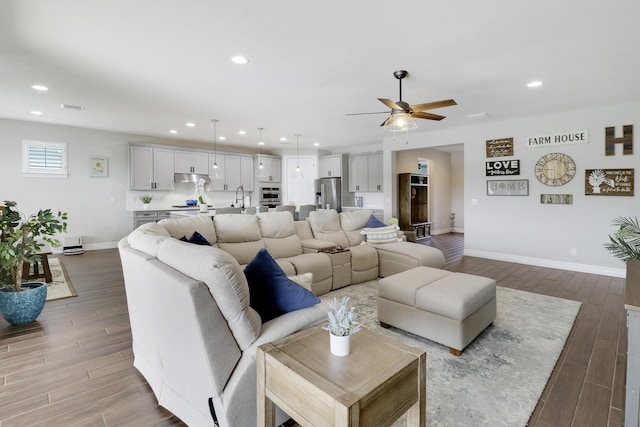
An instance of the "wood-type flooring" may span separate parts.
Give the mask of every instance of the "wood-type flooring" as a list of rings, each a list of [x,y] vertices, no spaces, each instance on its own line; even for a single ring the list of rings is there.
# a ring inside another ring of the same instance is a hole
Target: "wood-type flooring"
[[[132,365],[131,335],[119,256],[116,249],[88,251],[79,256],[61,256],[69,277],[78,292],[78,297],[48,302],[37,322],[23,327],[11,327],[0,317],[0,426],[178,426],[185,425],[168,411],[158,405],[147,383]],[[454,233],[435,236],[426,244],[440,248],[445,254],[449,270],[492,277],[502,286],[581,301],[582,306],[570,336],[530,421],[530,426],[623,426],[626,359],[626,327],[622,298],[624,283],[623,279],[463,256],[464,236]]]

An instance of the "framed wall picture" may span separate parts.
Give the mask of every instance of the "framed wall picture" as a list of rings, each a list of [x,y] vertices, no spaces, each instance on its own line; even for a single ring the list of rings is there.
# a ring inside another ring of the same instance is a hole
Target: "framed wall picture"
[[[486,140],[486,157],[499,157],[514,156],[514,141],[512,137],[508,138],[502,138],[498,139]]]
[[[91,156],[90,161],[90,174],[89,172],[90,177],[99,177],[103,178],[108,177],[108,157],[104,156]]]
[[[573,194],[540,194],[540,204],[557,204],[568,205],[572,204],[573,198]]]
[[[522,179],[520,180],[487,180],[487,196],[529,196],[529,179]]]
[[[585,195],[598,196],[634,196],[634,169],[587,169],[585,172]]]

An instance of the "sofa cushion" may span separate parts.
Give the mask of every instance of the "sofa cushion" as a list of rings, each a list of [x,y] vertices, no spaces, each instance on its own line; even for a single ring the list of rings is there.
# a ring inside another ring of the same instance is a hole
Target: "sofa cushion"
[[[355,246],[360,245],[362,241],[362,237],[360,234],[360,230],[365,227],[371,215],[371,211],[367,210],[356,210],[358,211],[346,212],[341,212],[339,215],[341,227],[345,233],[349,241],[349,246]]]
[[[175,239],[168,239],[161,243],[158,252],[158,260],[190,277],[205,283],[218,306],[238,344],[239,349],[243,351],[250,346],[260,334],[261,328],[260,316],[250,305],[249,287],[245,275],[237,262],[227,253],[220,249],[213,247],[188,244]]]
[[[242,265],[249,263],[260,249],[265,247],[257,220],[256,215],[236,214],[224,214],[214,216],[214,224],[217,230],[218,246],[219,247],[229,253]]]
[[[387,226],[388,225],[384,223],[372,214],[371,214],[365,228],[378,228]]]
[[[132,232],[127,238],[128,243],[132,248],[157,258],[158,248],[161,242],[168,239],[172,239],[170,235],[164,227],[156,223],[147,223],[142,225]]]
[[[308,220],[314,235],[314,238],[320,240],[330,241],[343,247],[347,247],[351,246],[346,234],[341,228],[340,219],[337,211],[333,210],[317,210],[309,213],[309,217]]]
[[[299,255],[303,253],[303,249],[301,241],[299,237],[296,233],[296,229],[292,215],[288,211],[274,212],[256,214],[265,248],[275,259],[289,257]]]
[[[200,234],[199,232],[195,231],[191,236],[191,237],[187,239],[186,236],[184,236],[178,240],[184,241],[186,242],[200,245],[211,246],[211,243]]]
[[[250,305],[259,313],[263,323],[294,310],[310,307],[320,302],[314,294],[297,283],[289,279],[283,271],[265,249],[261,249],[253,260],[245,267],[244,272],[249,284],[250,298]]]
[[[297,283],[301,286],[310,291],[311,291],[311,287],[313,282],[313,275],[311,272],[307,272],[309,273],[305,273],[296,275],[287,276],[289,279]]]
[[[192,236],[195,231],[198,231],[210,244],[215,245],[217,239],[212,218],[205,215],[196,215],[198,216],[174,219],[164,219],[158,222],[159,225],[163,226],[172,237],[179,239],[184,236]]]
[[[398,227],[396,224],[378,228],[367,228],[363,229],[360,233],[364,236],[367,244],[375,245],[379,244],[394,243],[402,241],[402,239],[398,238]]]

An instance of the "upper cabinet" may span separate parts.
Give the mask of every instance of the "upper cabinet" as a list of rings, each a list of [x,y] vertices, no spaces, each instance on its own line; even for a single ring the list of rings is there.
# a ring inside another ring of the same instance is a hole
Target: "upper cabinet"
[[[209,167],[209,155],[205,152],[199,152],[181,151],[175,150],[174,155],[175,173],[190,173],[207,174]]]
[[[130,190],[174,190],[174,150],[170,149],[144,146],[130,146]]]
[[[368,171],[369,191],[383,191],[382,170],[383,166],[382,153],[377,154],[369,155],[368,160]]]
[[[372,192],[383,191],[382,178],[382,153],[377,154],[358,154],[349,156],[349,191],[354,192]]]
[[[327,177],[343,177],[343,157],[340,153],[336,155],[331,155],[323,156],[319,157],[318,168],[319,178]]]
[[[211,177],[211,191],[235,191],[241,184],[245,191],[253,191],[253,161],[252,157],[235,154],[209,154],[209,160],[210,168],[209,173]],[[217,164],[222,175],[222,179],[214,179],[214,173],[213,168],[214,160]]]
[[[281,165],[282,161],[280,157],[271,156],[265,155],[260,155],[254,163],[255,165],[255,171],[256,177],[258,173],[258,168],[261,161],[265,172],[262,177],[257,177],[258,182],[281,182]]]

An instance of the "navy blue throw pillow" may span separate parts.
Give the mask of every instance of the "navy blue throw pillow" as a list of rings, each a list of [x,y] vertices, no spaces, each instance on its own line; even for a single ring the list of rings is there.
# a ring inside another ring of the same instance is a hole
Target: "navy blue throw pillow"
[[[196,230],[188,240],[185,235],[179,240],[199,245],[206,245],[211,246],[211,243],[207,241],[207,239],[198,232]]]
[[[288,278],[284,272],[267,251],[263,247],[245,267],[244,272],[248,282],[250,295],[250,306],[258,312],[263,324],[281,315],[292,311],[309,307],[321,302],[313,293]]]
[[[378,219],[372,214],[371,215],[365,228],[378,228],[387,226],[387,224],[385,224]]]

